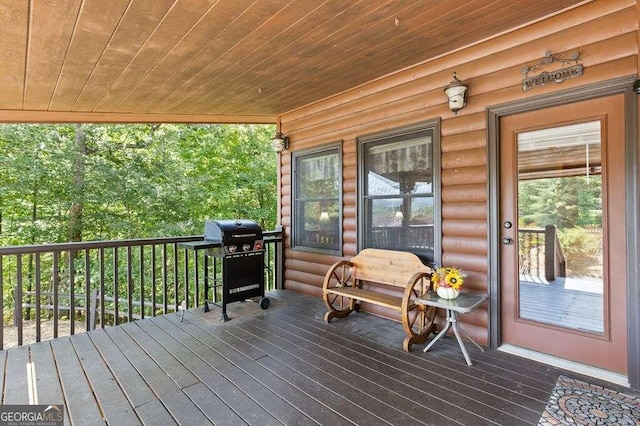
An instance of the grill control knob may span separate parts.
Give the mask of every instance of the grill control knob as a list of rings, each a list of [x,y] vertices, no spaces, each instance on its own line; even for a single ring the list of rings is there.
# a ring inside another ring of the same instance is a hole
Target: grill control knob
[[[243,247],[243,251],[249,251],[251,249],[251,245],[249,244],[244,244]]]
[[[237,246],[233,245],[229,245],[231,246],[228,246],[228,251],[231,253],[235,253],[237,250]]]

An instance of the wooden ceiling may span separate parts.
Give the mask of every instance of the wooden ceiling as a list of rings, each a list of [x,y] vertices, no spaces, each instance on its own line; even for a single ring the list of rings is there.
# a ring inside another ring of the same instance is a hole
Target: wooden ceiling
[[[108,116],[94,113],[112,113],[112,118],[130,116],[138,122],[152,118],[139,114],[155,114],[156,120],[173,121],[193,120],[273,122],[277,115],[328,97],[401,69],[408,67],[583,2],[574,0],[179,0],[3,0],[0,4],[0,88],[0,120],[29,117],[45,122],[49,116],[64,122],[76,118],[80,121]],[[31,111],[48,113],[17,113],[13,111]]]

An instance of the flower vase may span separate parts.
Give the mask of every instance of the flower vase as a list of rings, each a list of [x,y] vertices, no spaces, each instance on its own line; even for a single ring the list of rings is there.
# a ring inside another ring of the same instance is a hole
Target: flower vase
[[[452,287],[444,287],[443,285],[439,285],[436,290],[437,293],[440,298],[447,299],[455,299],[460,294],[459,290]]]

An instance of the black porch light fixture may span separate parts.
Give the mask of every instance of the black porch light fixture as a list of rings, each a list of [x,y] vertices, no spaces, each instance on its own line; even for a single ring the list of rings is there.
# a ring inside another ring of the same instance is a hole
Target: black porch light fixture
[[[453,79],[449,85],[444,88],[444,91],[448,98],[448,102],[450,110],[456,115],[458,111],[466,106],[468,94],[468,87],[465,83],[458,79],[455,71],[453,74]]]
[[[288,149],[289,143],[289,138],[281,133],[279,130],[272,139],[272,143],[273,147],[274,150],[279,153],[287,149]]]

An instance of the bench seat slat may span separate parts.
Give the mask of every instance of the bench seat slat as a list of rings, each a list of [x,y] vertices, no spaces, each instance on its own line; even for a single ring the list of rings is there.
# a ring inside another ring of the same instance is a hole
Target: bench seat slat
[[[386,307],[401,312],[402,308],[402,298],[379,293],[358,288],[348,287],[344,287],[340,288],[335,288],[327,289],[327,293],[332,294],[340,295],[352,298],[360,301],[372,303]]]

